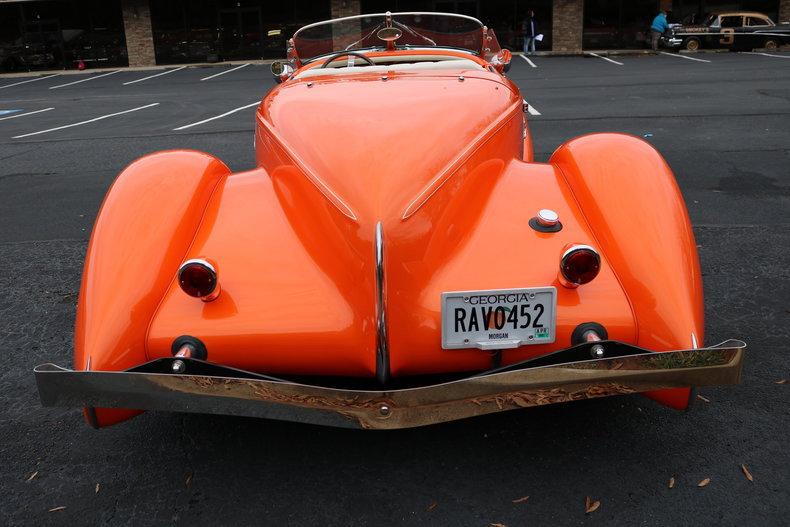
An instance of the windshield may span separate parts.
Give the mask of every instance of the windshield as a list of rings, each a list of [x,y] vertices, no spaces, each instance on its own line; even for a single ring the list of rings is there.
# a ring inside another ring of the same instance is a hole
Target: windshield
[[[402,49],[412,47],[442,47],[462,49],[478,54],[481,52],[483,37],[483,24],[478,20],[464,15],[437,13],[410,12],[410,13],[391,13],[391,27],[401,30],[402,34],[395,43],[396,48]],[[300,59],[305,62],[321,56],[341,51],[367,49],[386,49],[386,43],[377,36],[377,31],[388,26],[386,13],[350,17],[316,23],[303,27],[295,33],[293,39],[295,50]]]

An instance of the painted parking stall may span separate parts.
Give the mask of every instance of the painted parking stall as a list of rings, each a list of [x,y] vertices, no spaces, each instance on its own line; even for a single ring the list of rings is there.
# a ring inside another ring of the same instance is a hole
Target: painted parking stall
[[[130,81],[124,82],[123,85],[130,85],[146,81],[152,79],[175,73],[186,68],[188,66],[182,66],[175,68],[166,70],[162,72],[150,75],[137,79]]]
[[[4,111],[0,110],[0,121],[18,118],[30,116],[54,110],[54,107],[49,107],[47,108],[30,111],[17,110],[11,111]]]
[[[107,119],[154,107],[159,105],[159,102],[154,102],[143,106],[103,115],[82,121],[51,128],[14,136],[13,139],[21,139],[42,134],[46,134],[74,127],[86,125]]]
[[[122,72],[123,70],[114,71],[96,75],[92,75],[86,78],[81,79],[49,87],[49,89],[59,89],[68,87],[72,86],[86,82],[92,81],[112,75],[114,75]]]
[[[10,83],[6,84],[0,85],[0,90],[1,90],[17,86],[34,82],[37,82],[53,78],[59,76],[59,74],[53,74],[51,75],[47,75]]]

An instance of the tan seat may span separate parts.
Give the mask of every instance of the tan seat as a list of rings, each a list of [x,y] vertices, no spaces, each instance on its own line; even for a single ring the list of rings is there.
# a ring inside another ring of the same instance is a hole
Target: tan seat
[[[302,78],[327,75],[341,75],[371,73],[383,74],[390,71],[403,72],[431,70],[456,70],[460,72],[466,70],[483,70],[484,68],[474,61],[467,59],[454,59],[450,60],[426,61],[406,63],[370,66],[365,64],[358,65],[351,67],[346,66],[321,68],[317,67],[311,68],[299,73],[295,78]]]

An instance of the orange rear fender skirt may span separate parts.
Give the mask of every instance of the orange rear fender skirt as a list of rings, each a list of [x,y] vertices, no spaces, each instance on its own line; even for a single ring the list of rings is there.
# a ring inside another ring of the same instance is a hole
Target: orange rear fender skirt
[[[574,139],[563,145],[552,155],[550,162],[561,171],[628,296],[635,314],[638,329],[637,346],[657,351],[684,349],[704,345],[704,322],[702,282],[695,240],[684,201],[670,168],[659,153],[648,143],[638,138],[622,134],[593,134]],[[684,409],[688,400],[688,389],[660,392],[654,397],[671,406]]]
[[[124,370],[146,361],[146,333],[155,310],[177,270],[197,230],[205,208],[216,185],[231,172],[221,161],[207,154],[193,151],[168,151],[149,155],[135,161],[118,176],[105,198],[93,229],[86,256],[76,319],[74,369],[109,370]],[[116,419],[124,411],[108,410]],[[102,410],[97,408],[96,413],[100,422]]]
[[[282,165],[268,174],[262,169],[233,175],[225,180],[207,208],[204,220],[186,258],[212,256],[217,265],[221,293],[216,300],[206,303],[186,295],[179,288],[174,277],[151,326],[149,346],[152,357],[170,357],[172,340],[186,332],[206,343],[209,361],[243,369],[273,374],[373,376],[376,370],[374,226],[363,228],[334,207],[296,167]]]

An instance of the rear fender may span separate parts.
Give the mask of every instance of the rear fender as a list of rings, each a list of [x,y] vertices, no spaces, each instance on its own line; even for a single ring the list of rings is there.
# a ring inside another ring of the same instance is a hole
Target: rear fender
[[[74,369],[79,370],[122,371],[142,363],[148,359],[145,344],[150,321],[190,245],[197,230],[205,208],[218,182],[231,172],[220,160],[206,154],[193,151],[168,151],[146,156],[132,163],[119,175],[106,195],[93,229],[87,251],[78,305],[75,332]],[[136,415],[139,410],[86,408],[84,413],[87,421],[94,427],[108,426]]]
[[[593,134],[574,139],[564,144],[552,155],[550,162],[560,169],[601,247],[627,294],[637,322],[637,346],[656,351],[702,347],[704,339],[704,319],[702,282],[695,240],[684,201],[670,168],[660,154],[648,142],[623,134]],[[681,388],[648,392],[648,396],[670,407],[684,410],[689,404],[690,389]]]

